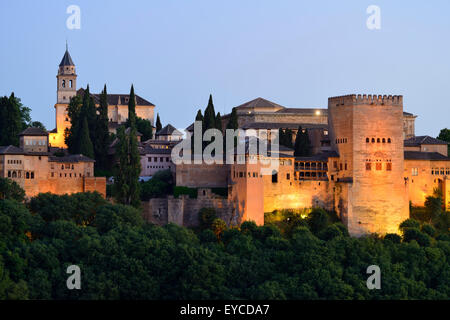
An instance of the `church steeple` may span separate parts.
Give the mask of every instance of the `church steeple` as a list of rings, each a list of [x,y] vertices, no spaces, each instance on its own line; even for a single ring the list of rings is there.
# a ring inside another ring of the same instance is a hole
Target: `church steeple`
[[[76,80],[77,76],[75,72],[75,66],[68,50],[67,41],[66,43],[66,50],[60,64],[59,65],[57,77],[57,103],[66,104],[70,103],[70,98],[76,95]]]

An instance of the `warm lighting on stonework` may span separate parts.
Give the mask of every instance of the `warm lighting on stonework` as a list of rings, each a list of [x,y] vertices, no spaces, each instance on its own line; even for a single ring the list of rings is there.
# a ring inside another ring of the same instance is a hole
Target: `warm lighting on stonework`
[[[319,110],[318,110],[314,113],[318,116],[321,115],[321,111]]]

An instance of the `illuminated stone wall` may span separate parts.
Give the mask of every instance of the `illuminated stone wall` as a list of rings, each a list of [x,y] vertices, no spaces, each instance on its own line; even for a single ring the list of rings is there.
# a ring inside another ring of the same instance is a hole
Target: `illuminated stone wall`
[[[450,200],[450,195],[444,192],[450,176],[450,161],[413,160],[405,160],[404,176],[407,180],[405,182],[409,195],[409,199],[414,206],[423,206],[427,196],[433,195],[434,188],[441,189],[447,205]]]
[[[407,190],[403,177],[404,166],[403,157],[403,104],[401,96],[362,96],[351,95],[339,97],[329,98],[329,121],[332,147],[337,151],[340,156],[337,176],[339,183],[348,183],[346,220],[350,234],[357,236],[372,233],[398,232],[398,226],[401,222],[409,217]]]
[[[11,179],[20,185],[24,190],[27,197],[33,197],[40,193],[68,194],[81,192],[96,191],[100,193],[104,198],[106,195],[106,178],[102,177],[94,177],[94,173],[93,162],[88,162],[66,163],[50,161],[48,156],[32,155],[2,155],[3,169],[1,173],[3,177],[8,177],[8,171],[15,171],[17,176]]]

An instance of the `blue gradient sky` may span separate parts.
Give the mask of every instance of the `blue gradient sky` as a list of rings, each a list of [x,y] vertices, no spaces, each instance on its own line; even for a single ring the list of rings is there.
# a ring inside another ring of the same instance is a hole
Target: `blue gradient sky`
[[[230,1],[176,1],[170,0],[148,1],[21,1],[1,0],[0,5],[0,95],[9,95],[12,90],[32,111],[33,119],[43,122],[50,130],[55,127],[54,112],[57,67],[64,53],[66,38],[69,43],[69,50],[77,67],[78,87],[88,84],[98,93],[106,82],[109,93],[127,93],[133,82],[137,94],[154,103],[164,125],[169,122],[178,127],[187,126],[195,116],[196,109],[206,107],[208,96],[212,92],[217,112],[228,113],[232,107],[260,96],[288,107],[327,107],[327,97],[351,93],[404,94],[404,110],[418,115],[415,133],[436,136],[441,128],[450,126],[449,98],[450,88],[450,4],[449,0],[435,1],[298,1],[252,0]],[[366,28],[366,9],[371,3],[381,7],[381,30],[371,31]],[[81,7],[81,30],[66,29],[67,8],[71,3]]]

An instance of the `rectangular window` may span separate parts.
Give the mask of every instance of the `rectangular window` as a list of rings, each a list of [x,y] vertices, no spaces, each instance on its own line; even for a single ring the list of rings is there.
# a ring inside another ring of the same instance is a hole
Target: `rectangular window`
[[[418,168],[412,168],[411,171],[411,175],[413,176],[417,176],[418,174]]]
[[[369,171],[371,170],[371,162],[370,164],[369,162],[365,164],[366,170]]]
[[[290,173],[287,173],[286,175],[286,179],[289,180],[290,180]]]
[[[340,163],[340,169],[342,172],[343,168],[342,163]]]
[[[334,169],[337,169],[337,161],[333,161],[333,165]]]
[[[382,170],[382,164],[380,163],[376,163],[376,170],[378,171]]]
[[[278,181],[278,173],[274,173],[273,175],[272,173],[272,183],[277,183]]]
[[[392,171],[392,163],[386,163],[386,170],[388,171]]]

